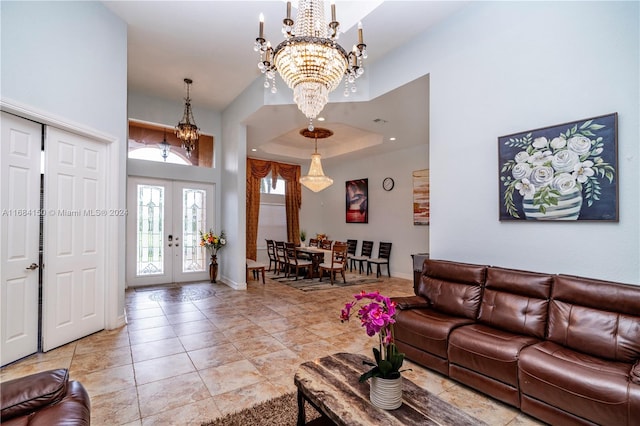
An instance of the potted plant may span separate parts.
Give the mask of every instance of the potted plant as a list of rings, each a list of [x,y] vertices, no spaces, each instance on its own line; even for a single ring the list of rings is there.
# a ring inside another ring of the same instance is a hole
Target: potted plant
[[[301,246],[303,247],[305,246],[306,236],[306,232],[305,230],[301,230],[300,232],[300,236]]]
[[[362,382],[371,379],[370,390],[370,399],[373,404],[384,409],[396,409],[402,404],[402,389],[401,372],[406,370],[400,370],[404,360],[405,354],[399,352],[394,342],[393,331],[393,324],[395,323],[396,303],[388,297],[382,295],[377,291],[370,293],[362,292],[354,295],[354,301],[345,304],[345,308],[341,312],[341,322],[349,321],[354,307],[358,302],[367,299],[372,301],[363,306],[358,310],[357,315],[368,336],[379,335],[379,348],[373,348],[375,363],[362,361],[373,368],[361,375],[359,381]]]
[[[211,257],[209,267],[210,282],[216,283],[218,268],[217,257],[217,253],[226,243],[226,239],[224,231],[221,231],[220,235],[215,234],[211,229],[207,232],[200,231],[200,246],[205,248],[211,252]]]

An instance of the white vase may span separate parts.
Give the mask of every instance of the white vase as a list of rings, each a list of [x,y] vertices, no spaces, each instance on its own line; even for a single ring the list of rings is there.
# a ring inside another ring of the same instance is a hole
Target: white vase
[[[370,380],[370,400],[375,407],[387,410],[391,410],[399,408],[402,404],[402,377],[398,377],[397,379],[387,379],[376,377],[372,377]]]
[[[574,188],[573,190],[566,194],[559,196],[557,200],[559,204],[550,206],[546,206],[546,212],[544,213],[540,212],[539,207],[533,204],[533,198],[525,198],[522,203],[525,215],[528,220],[577,220],[579,216],[583,201],[582,194],[578,188]]]

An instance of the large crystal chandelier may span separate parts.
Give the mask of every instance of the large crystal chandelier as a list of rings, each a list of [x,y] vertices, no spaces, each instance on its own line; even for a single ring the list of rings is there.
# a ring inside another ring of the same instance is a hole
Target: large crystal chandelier
[[[185,106],[182,120],[175,128],[176,135],[182,143],[182,147],[186,152],[187,157],[190,158],[192,152],[196,149],[200,134],[200,129],[196,126],[192,111],[189,88],[193,81],[186,77],[184,80],[187,86],[187,95],[185,99]]]
[[[265,76],[265,88],[271,88],[271,93],[276,93],[275,76],[277,70],[285,83],[294,91],[294,100],[298,107],[310,121],[309,129],[313,131],[313,121],[328,102],[329,94],[337,88],[344,76],[345,86],[344,96],[356,91],[355,80],[364,73],[363,61],[367,56],[366,45],[363,41],[362,24],[358,23],[358,44],[348,53],[337,43],[339,24],[336,20],[335,5],[331,0],[331,22],[327,25],[324,16],[324,0],[300,0],[295,23],[291,18],[291,2],[287,1],[287,14],[283,22],[283,32],[285,39],[274,49],[264,38],[264,17],[260,15],[259,36],[256,40],[254,50],[258,51],[260,56],[258,67]]]
[[[317,138],[326,138],[333,135],[332,130],[321,128],[316,128],[314,129],[301,129],[300,134],[308,138],[314,138],[315,142],[315,150],[311,157],[311,161],[308,174],[300,178],[299,182],[306,187],[314,192],[318,192],[328,187],[333,184],[333,180],[327,176],[324,175],[321,162],[321,157],[317,150]]]

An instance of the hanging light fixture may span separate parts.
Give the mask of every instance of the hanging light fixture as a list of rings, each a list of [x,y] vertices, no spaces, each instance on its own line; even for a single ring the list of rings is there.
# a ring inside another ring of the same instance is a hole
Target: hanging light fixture
[[[171,146],[167,143],[166,136],[166,127],[164,130],[163,141],[159,144],[158,144],[161,151],[161,155],[164,161],[166,162],[166,160],[169,154]]]
[[[193,116],[190,97],[190,85],[194,82],[190,79],[185,77],[184,81],[187,86],[187,95],[185,99],[185,106],[182,120],[175,128],[176,135],[182,143],[182,147],[186,152],[187,157],[190,158],[192,152],[196,149],[200,134],[200,130],[196,125]]]
[[[364,73],[363,60],[367,58],[366,45],[363,41],[362,24],[358,23],[358,44],[348,53],[337,43],[339,23],[336,19],[335,2],[331,0],[331,22],[327,25],[324,16],[324,0],[300,0],[295,23],[291,18],[291,2],[287,1],[287,12],[282,31],[286,38],[274,50],[264,37],[264,16],[260,14],[259,34],[254,47],[260,56],[258,67],[265,76],[265,88],[271,88],[271,93],[276,93],[275,76],[277,70],[285,83],[294,91],[294,101],[309,120],[309,130],[313,131],[313,120],[322,110],[328,101],[329,94],[337,88],[344,75],[345,87],[344,96],[356,91],[355,80]]]
[[[323,190],[333,184],[333,180],[330,178],[324,175],[321,163],[321,157],[317,150],[317,142],[318,138],[327,138],[333,135],[332,130],[321,128],[316,128],[312,130],[306,129],[301,129],[300,134],[308,138],[314,138],[315,142],[315,150],[311,157],[311,161],[308,173],[306,176],[302,176],[299,180],[300,183],[314,192],[318,192]]]

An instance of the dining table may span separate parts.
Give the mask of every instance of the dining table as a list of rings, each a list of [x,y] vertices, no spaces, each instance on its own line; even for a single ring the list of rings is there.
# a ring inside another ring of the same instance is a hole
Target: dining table
[[[312,266],[309,270],[307,274],[308,279],[320,277],[319,266],[326,259],[330,259],[331,257],[332,251],[315,247],[304,247],[300,246],[295,249],[297,253],[303,254],[309,257],[312,262]]]

